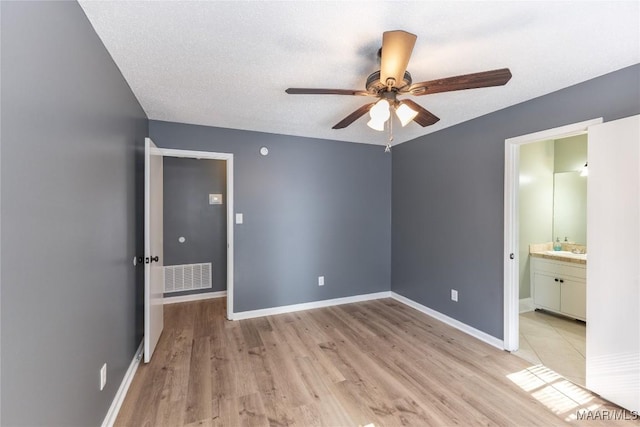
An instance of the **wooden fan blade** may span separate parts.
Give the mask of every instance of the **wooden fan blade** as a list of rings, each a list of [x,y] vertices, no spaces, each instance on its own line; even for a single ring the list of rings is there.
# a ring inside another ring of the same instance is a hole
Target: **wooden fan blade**
[[[366,104],[361,107],[346,117],[341,121],[332,127],[332,129],[340,129],[345,128],[362,116],[368,112],[375,104],[375,103]]]
[[[400,84],[403,80],[404,75],[413,49],[418,36],[407,32],[398,30],[399,31],[389,31],[383,33],[383,42],[381,54],[381,61],[380,80],[383,85],[387,85],[387,80],[390,78],[394,79],[395,84]]]
[[[418,104],[411,100],[407,99],[401,101],[413,110],[418,112],[418,115],[412,120],[424,127],[434,124],[440,120],[440,119],[424,108]]]
[[[512,77],[510,70],[506,68],[464,75],[429,81],[413,84],[407,91],[414,95],[419,96],[436,93],[478,88],[497,86],[505,85]]]
[[[288,94],[297,94],[320,95],[347,95],[370,96],[374,95],[364,91],[359,90],[339,89],[328,89],[302,88],[289,88],[284,91]]]

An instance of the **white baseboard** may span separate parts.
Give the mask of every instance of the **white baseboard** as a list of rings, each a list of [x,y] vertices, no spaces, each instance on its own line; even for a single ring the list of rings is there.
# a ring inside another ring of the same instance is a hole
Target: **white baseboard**
[[[240,320],[266,316],[281,314],[299,311],[345,304],[392,297],[390,291],[382,291],[384,292],[373,293],[333,299],[290,305],[256,310],[234,313],[232,320]]]
[[[391,298],[396,300],[444,323],[470,335],[476,338],[501,350],[505,349],[503,341],[468,325],[425,306],[394,292],[391,292]]]
[[[112,427],[114,424],[125,397],[133,379],[142,358],[143,346],[144,341],[142,341],[137,349],[131,362],[126,372],[115,396],[102,424],[102,427]]]
[[[519,300],[519,313],[529,312],[534,310],[533,302],[532,298],[524,298]]]
[[[427,307],[394,292],[388,291],[382,292],[311,302],[249,311],[234,313],[232,320],[241,320],[253,318],[287,313],[312,309],[366,301],[385,298],[392,298],[425,314],[466,333],[482,341],[502,350],[504,349],[503,341],[459,321]]]
[[[163,304],[169,304],[186,302],[190,302],[209,299],[226,297],[228,291],[224,291],[208,292],[195,294],[167,297],[163,297]]]

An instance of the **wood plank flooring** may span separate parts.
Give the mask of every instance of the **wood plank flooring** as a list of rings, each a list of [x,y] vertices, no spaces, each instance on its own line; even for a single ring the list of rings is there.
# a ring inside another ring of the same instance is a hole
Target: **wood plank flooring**
[[[116,421],[117,426],[414,426],[486,425],[508,426],[603,425],[640,425],[637,420],[576,420],[577,411],[621,411],[617,407],[568,382],[551,371],[494,348],[396,301],[387,299],[232,322],[225,320],[225,299],[165,305],[165,328],[151,362],[139,367]]]

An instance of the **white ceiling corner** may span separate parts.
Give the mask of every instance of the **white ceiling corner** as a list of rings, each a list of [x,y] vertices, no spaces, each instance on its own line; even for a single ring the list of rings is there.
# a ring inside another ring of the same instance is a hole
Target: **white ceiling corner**
[[[404,128],[395,127],[395,143],[400,143],[640,62],[640,1],[428,1],[416,2],[377,1],[303,2],[257,1],[80,1],[81,6],[150,119],[373,144],[386,144],[386,134],[369,129],[363,117],[344,130],[334,130],[330,127],[368,101],[363,97],[288,95],[283,91],[289,87],[363,89],[367,75],[378,69],[376,55],[384,30],[404,29],[418,36],[408,69],[415,82],[506,67],[514,74],[507,86],[411,97],[442,120],[424,129],[413,122]]]

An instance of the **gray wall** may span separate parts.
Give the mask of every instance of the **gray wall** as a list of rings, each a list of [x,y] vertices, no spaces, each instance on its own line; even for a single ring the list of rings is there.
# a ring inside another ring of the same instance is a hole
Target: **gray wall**
[[[149,121],[150,136],[159,147],[234,153],[235,212],[244,213],[244,224],[234,226],[235,252],[235,308],[237,312],[390,290],[391,174],[391,158],[382,147],[175,123]],[[263,157],[258,153],[261,146],[269,147],[269,156]],[[325,275],[325,287],[318,287],[316,278]]]
[[[2,425],[95,426],[101,423],[141,339],[136,330],[136,273],[132,263],[141,234],[136,226],[136,151],[147,132],[147,121],[143,111],[77,3],[73,2],[1,2],[2,77],[1,242],[2,248],[1,275]],[[105,361],[108,365],[108,381],[105,391],[99,391],[99,369]]]
[[[164,265],[173,265],[199,263],[212,263],[212,288],[204,290],[173,292],[165,295],[172,296],[226,290],[227,268],[227,223],[226,162],[221,160],[163,157],[164,189],[163,199],[164,207],[163,241],[164,245]],[[222,194],[223,204],[209,205],[208,194]],[[185,238],[184,244],[178,241],[181,236]]]
[[[503,338],[503,221],[504,139],[599,117],[607,121],[640,113],[640,64],[618,71],[399,145],[393,150],[392,231],[392,290],[498,338]],[[450,288],[459,290],[459,302],[450,301]]]

